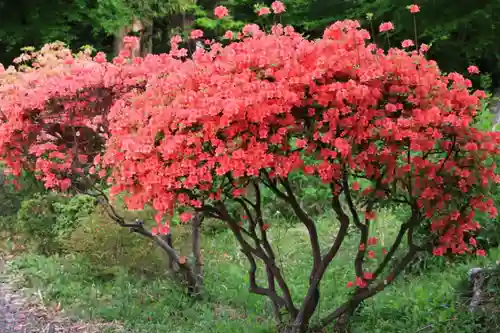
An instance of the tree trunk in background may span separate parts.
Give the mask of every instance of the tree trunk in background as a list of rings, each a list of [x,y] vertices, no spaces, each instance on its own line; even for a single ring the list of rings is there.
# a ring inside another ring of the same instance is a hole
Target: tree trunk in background
[[[115,35],[114,39],[113,52],[114,56],[116,56],[119,54],[123,47],[123,43],[122,42],[127,33],[127,27],[123,26],[125,27],[121,27]]]
[[[181,13],[181,26],[183,30],[185,30],[194,23],[194,16],[192,15],[186,15],[185,13]],[[187,47],[189,55],[191,55],[196,49],[196,41],[192,39],[188,39],[187,43]]]
[[[143,21],[136,18],[134,18],[131,24],[124,26],[119,29],[115,35],[114,44],[114,56],[116,56],[122,51],[123,47],[123,38],[128,35],[132,32],[139,33],[140,39],[139,46],[132,50],[132,57],[136,57],[141,55],[142,37],[144,29],[145,29]],[[152,33],[151,36],[152,39]]]
[[[181,13],[176,13],[160,18],[156,18],[154,26],[154,31],[153,35],[159,34],[160,40],[157,42],[155,41],[153,48],[154,53],[167,53],[170,49],[170,38],[181,30],[186,31],[188,27],[192,25],[194,18],[191,14]],[[186,47],[191,54],[195,49],[195,42],[191,39],[187,39],[183,41],[187,44]]]
[[[178,271],[178,267],[177,266],[173,260],[173,258],[167,255],[166,256],[167,266],[170,273],[173,275]],[[172,238],[172,234],[170,233],[166,235],[162,235],[161,237],[170,247],[174,248]]]
[[[152,20],[148,22],[144,22],[144,29],[143,29],[141,34],[140,49],[140,56],[143,57],[149,54],[153,54],[153,20]]]

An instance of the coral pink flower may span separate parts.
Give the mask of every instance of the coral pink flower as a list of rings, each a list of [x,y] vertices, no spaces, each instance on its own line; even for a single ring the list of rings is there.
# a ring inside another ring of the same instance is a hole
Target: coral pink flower
[[[229,12],[227,8],[223,6],[217,6],[214,10],[214,15],[220,19],[224,17],[228,16]]]
[[[352,185],[352,189],[355,191],[359,191],[360,187],[360,184],[358,182],[354,182]]]
[[[472,65],[468,67],[467,70],[470,74],[479,74],[479,72],[480,72],[478,67],[473,65]]]
[[[376,213],[372,211],[366,211],[365,214],[365,218],[368,220],[374,220],[376,217]]]
[[[271,10],[267,7],[263,7],[258,11],[258,15],[260,16],[267,15],[271,13]]]
[[[283,12],[285,12],[286,9],[284,4],[280,1],[276,1],[272,3],[271,7],[275,14],[279,14]]]
[[[402,43],[402,47],[404,48],[407,48],[413,46],[414,46],[414,42],[412,40],[406,39],[408,40],[404,40]]]
[[[408,7],[408,8],[412,14],[416,14],[416,13],[420,12],[420,7],[418,5],[414,4],[413,4]]]
[[[379,27],[379,31],[382,32],[386,32],[394,30],[394,26],[392,22],[383,22]]]
[[[182,37],[178,35],[174,35],[170,40],[170,43],[173,44],[178,44],[182,42]]]
[[[430,48],[430,46],[424,43],[420,45],[420,52],[422,53],[426,53]]]
[[[203,31],[198,29],[194,30],[193,30],[190,35],[191,39],[197,39],[203,37]]]

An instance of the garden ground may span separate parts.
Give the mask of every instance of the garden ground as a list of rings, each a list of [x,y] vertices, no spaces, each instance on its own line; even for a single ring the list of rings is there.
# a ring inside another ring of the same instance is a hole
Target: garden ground
[[[70,254],[47,257],[35,254],[22,253],[7,264],[7,271],[10,277],[17,277],[17,284],[39,294],[43,301],[59,307],[65,314],[72,314],[86,320],[104,320],[108,322],[120,322],[120,327],[112,331],[142,333],[200,333],[204,332],[223,333],[237,332],[244,333],[264,333],[273,332],[274,324],[270,315],[272,311],[270,305],[261,297],[247,292],[246,260],[237,248],[229,231],[219,227],[203,237],[206,278],[206,298],[202,301],[193,302],[175,285],[162,276],[143,273],[138,274],[119,266],[103,268],[82,254]],[[489,250],[488,257],[468,257],[452,261],[436,257],[422,258],[390,288],[365,303],[352,322],[352,333],[423,332],[500,332],[500,299],[494,296],[500,284],[491,283],[488,289],[494,303],[485,313],[474,315],[467,312],[468,299],[463,292],[468,289],[467,280],[469,269],[476,267],[494,267],[500,259],[500,249]],[[287,228],[277,227],[289,222],[283,220],[272,224],[271,234],[278,253],[282,259],[280,263],[294,295],[298,297],[305,294],[310,261],[308,238],[305,231],[299,227]],[[320,308],[313,320],[341,302],[350,291],[345,285],[353,276],[349,253],[355,245],[354,236],[332,265],[322,285]],[[393,236],[397,226],[397,218],[390,211],[378,216],[373,233],[380,239],[381,246]],[[336,226],[335,222],[325,217],[317,224],[325,242]],[[153,262],[160,262],[155,251],[148,254]]]

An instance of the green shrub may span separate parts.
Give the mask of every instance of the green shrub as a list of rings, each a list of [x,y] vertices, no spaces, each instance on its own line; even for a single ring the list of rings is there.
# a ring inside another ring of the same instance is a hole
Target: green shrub
[[[77,227],[81,221],[91,215],[95,208],[97,202],[96,202],[95,198],[84,195],[77,195],[66,201],[53,202],[53,207],[56,213],[56,222],[54,226],[54,231],[56,234],[58,239],[63,239],[68,237]]]
[[[58,251],[59,247],[56,238],[57,212],[54,205],[57,202],[61,203],[68,199],[52,194],[46,195],[36,195],[34,198],[23,201],[17,215],[16,230],[28,239],[31,249],[46,254],[51,254]]]
[[[52,254],[62,251],[62,244],[65,240],[78,226],[82,219],[90,215],[95,207],[95,201],[92,197],[82,196],[67,197],[51,193],[48,194],[36,194],[33,198],[22,201],[16,217],[17,221],[10,218],[5,218],[9,223],[13,222],[15,230],[23,235],[27,239],[31,249],[46,254]]]
[[[12,185],[5,183],[5,179],[2,179],[3,180],[0,186],[0,231],[5,232],[11,233],[15,231],[16,223],[15,224],[16,218],[15,218],[23,200],[23,193],[16,192]],[[2,172],[0,169],[0,175],[4,178]]]
[[[500,246],[500,214],[495,218],[490,218],[487,214],[481,213],[476,218],[481,225],[481,229],[477,237],[476,237],[482,247],[486,249],[493,248]],[[496,186],[492,197],[498,210],[500,210],[500,186]]]
[[[107,216],[103,207],[97,206],[91,215],[84,219],[64,242],[63,248],[65,252],[78,254],[88,259],[104,274],[114,274],[117,267],[122,267],[130,271],[137,273],[143,273],[155,275],[166,272],[166,259],[163,254],[152,241],[131,232],[127,229],[119,226]]]

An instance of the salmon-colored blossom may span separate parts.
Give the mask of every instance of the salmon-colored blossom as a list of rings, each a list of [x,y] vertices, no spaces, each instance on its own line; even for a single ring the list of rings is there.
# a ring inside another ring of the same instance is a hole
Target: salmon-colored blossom
[[[394,26],[392,22],[385,22],[381,24],[380,24],[379,28],[379,32],[388,32],[394,30]]]
[[[111,196],[126,193],[125,203],[129,209],[142,209],[149,204],[156,212],[153,234],[169,232],[170,220],[179,211],[200,211],[223,203],[241,200],[252,193],[252,185],[269,188],[302,172],[326,185],[334,199],[348,195],[360,202],[365,214],[359,214],[357,223],[372,224],[384,202],[411,200],[418,216],[429,223],[428,234],[435,243],[434,255],[469,253],[481,254],[468,239],[481,228],[474,214],[479,211],[492,216],[498,214],[489,194],[493,182],[500,179],[491,160],[499,155],[500,136],[496,133],[477,130],[473,125],[485,92],[471,92],[472,81],[457,73],[443,73],[434,61],[425,59],[423,54],[394,48],[387,52],[370,43],[371,35],[355,21],[346,20],[334,23],[325,29],[321,38],[310,40],[291,28],[276,23],[268,33],[255,24],[245,25],[237,42],[211,43],[210,47],[197,49],[192,56],[178,46],[180,39],[174,38],[171,53],[131,58],[135,39],[126,39],[127,51],[108,63],[105,55],[76,54],[58,44],[50,48],[51,57],[22,55],[28,62],[38,64],[27,71],[12,69],[1,73],[0,105],[5,121],[0,122],[0,156],[13,176],[30,169],[50,189],[64,190],[79,189],[87,182],[109,183]],[[368,238],[355,252],[363,252],[376,243]],[[370,186],[361,191],[357,182],[365,177]],[[190,36],[195,39],[203,38],[203,30],[193,30]],[[379,29],[385,32],[395,29],[389,21]],[[275,4],[272,11],[281,13],[285,9]],[[478,74],[477,66],[469,71]]]
[[[257,13],[258,13],[258,16],[261,16],[271,14],[271,12],[270,8],[266,7],[263,7],[259,9]]]
[[[352,190],[357,191],[361,190],[360,189],[360,185],[359,182],[354,182],[352,185]]]
[[[402,47],[404,48],[407,48],[413,46],[414,46],[414,42],[412,40],[406,39],[408,40],[404,40],[402,43]]]
[[[191,39],[197,39],[202,38],[204,34],[202,30],[198,29],[194,29],[196,30],[191,31],[190,36]]]
[[[373,211],[366,211],[365,214],[365,218],[368,220],[374,220],[376,217],[376,213]]]
[[[472,65],[468,67],[467,70],[470,74],[479,74],[479,72],[480,72],[478,67],[473,65]]]
[[[420,51],[421,53],[425,53],[429,51],[428,50],[430,49],[430,46],[424,43],[423,42],[420,46]]]
[[[420,12],[420,7],[418,5],[414,4],[413,4],[408,7],[409,11],[413,14],[417,14],[416,13]]]
[[[285,12],[286,9],[284,3],[280,1],[274,1],[271,5],[271,7],[275,14],[279,14]]]
[[[216,6],[214,10],[214,15],[218,18],[220,19],[229,15],[229,13],[228,9],[224,6]]]

